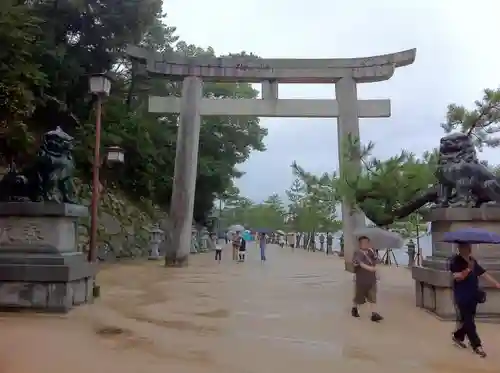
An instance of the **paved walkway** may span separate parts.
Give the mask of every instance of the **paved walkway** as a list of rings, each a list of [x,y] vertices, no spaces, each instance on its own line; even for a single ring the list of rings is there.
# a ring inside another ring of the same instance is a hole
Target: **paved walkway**
[[[158,263],[112,265],[102,271],[98,279],[103,288],[102,298],[95,304],[77,309],[67,316],[27,315],[0,315],[0,373],[153,373],[157,372],[190,373],[272,373],[281,372],[295,373],[350,372],[393,373],[410,372],[474,373],[499,372],[500,325],[482,324],[479,328],[490,356],[482,360],[468,351],[459,350],[451,345],[449,338],[453,324],[441,322],[414,307],[413,288],[407,269],[383,268],[380,296],[381,311],[386,318],[383,324],[372,324],[364,313],[362,319],[353,319],[349,312],[353,276],[343,271],[342,261],[336,257],[326,257],[322,254],[272,247],[268,248],[268,262],[262,265],[258,259],[258,250],[253,246],[248,261],[242,264],[232,263],[228,249],[220,265],[215,263],[211,254],[193,256],[189,267],[184,269],[165,269]]]

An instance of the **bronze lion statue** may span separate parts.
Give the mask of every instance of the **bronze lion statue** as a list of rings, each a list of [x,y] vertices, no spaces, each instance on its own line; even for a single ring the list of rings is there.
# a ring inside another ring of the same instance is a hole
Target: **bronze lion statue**
[[[440,141],[438,163],[435,174],[438,183],[418,193],[413,199],[402,205],[390,208],[381,216],[376,216],[369,211],[364,211],[367,217],[379,226],[387,226],[397,220],[405,217],[429,203],[437,207],[479,207],[484,204],[500,204],[500,181],[487,167],[478,160],[476,150],[470,137],[462,133],[455,133],[442,137]],[[358,204],[362,205],[365,200],[370,199],[377,200],[376,193],[365,191],[357,196]]]
[[[41,144],[36,156],[34,162],[20,172],[17,171],[15,165],[11,165],[10,169],[0,182],[0,201],[23,201],[42,202],[47,201],[63,203],[75,203],[73,199],[74,191],[72,177],[74,169],[74,163],[72,154],[73,144],[73,138],[59,127],[48,132],[43,135]]]

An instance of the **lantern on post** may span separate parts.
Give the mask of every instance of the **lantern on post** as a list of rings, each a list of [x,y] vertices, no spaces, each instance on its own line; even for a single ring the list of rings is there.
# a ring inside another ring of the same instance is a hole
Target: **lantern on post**
[[[124,158],[125,156],[124,151],[121,147],[117,146],[110,146],[106,148],[105,162],[106,162],[108,166],[112,166],[116,164],[120,164],[124,163]]]
[[[164,235],[164,231],[160,229],[158,225],[156,223],[149,231],[150,248],[149,253],[150,251],[149,259],[152,260],[156,260],[160,259],[159,248],[159,244],[163,241]]]
[[[89,80],[89,84],[90,92],[95,95],[102,96],[109,96],[111,87],[111,81],[107,75],[103,73],[95,74],[90,76]]]
[[[88,262],[95,262],[97,258],[97,247],[98,212],[100,181],[99,173],[101,164],[100,145],[101,147],[101,129],[102,103],[103,97],[109,96],[111,87],[111,80],[104,74],[96,74],[89,77],[89,87],[90,93],[96,97],[96,103],[95,112],[96,120],[95,137],[92,186],[91,215],[91,221],[90,244],[88,255]]]

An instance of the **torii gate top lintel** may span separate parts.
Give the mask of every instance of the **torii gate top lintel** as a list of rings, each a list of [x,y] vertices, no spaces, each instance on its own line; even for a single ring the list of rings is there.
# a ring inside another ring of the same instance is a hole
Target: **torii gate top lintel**
[[[136,46],[128,46],[127,53],[131,58],[140,60],[146,63],[148,72],[165,76],[172,80],[182,80],[188,76],[200,76],[203,80],[222,81],[234,81],[255,83],[265,81],[273,81],[279,83],[334,83],[343,77],[350,76],[360,83],[382,81],[391,78],[396,68],[410,65],[415,61],[416,49],[411,49],[395,53],[368,57],[328,59],[262,59],[239,57],[186,57],[173,52],[161,54]]]

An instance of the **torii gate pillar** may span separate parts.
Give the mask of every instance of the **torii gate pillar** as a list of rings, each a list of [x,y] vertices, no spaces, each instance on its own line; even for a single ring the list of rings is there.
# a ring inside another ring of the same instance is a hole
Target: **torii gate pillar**
[[[351,77],[344,77],[335,84],[335,90],[336,98],[339,104],[339,116],[337,120],[339,169],[340,177],[343,177],[347,166],[353,173],[359,173],[361,169],[359,160],[350,162],[346,161],[341,166],[342,159],[344,158],[346,141],[350,134],[353,138],[359,138],[359,121],[358,108],[357,85],[355,80]],[[353,235],[356,228],[365,226],[365,218],[364,214],[354,210],[352,205],[345,199],[342,203],[342,225],[344,240],[344,257],[346,270],[353,272],[354,268],[352,262],[353,254],[357,244]]]
[[[201,77],[187,76],[183,82],[178,132],[176,146],[175,168],[169,218],[171,224],[165,258],[165,264],[171,266],[182,266],[187,265],[187,260],[190,253],[191,245],[193,215],[197,172],[199,140],[201,121],[200,115],[203,83]]]

